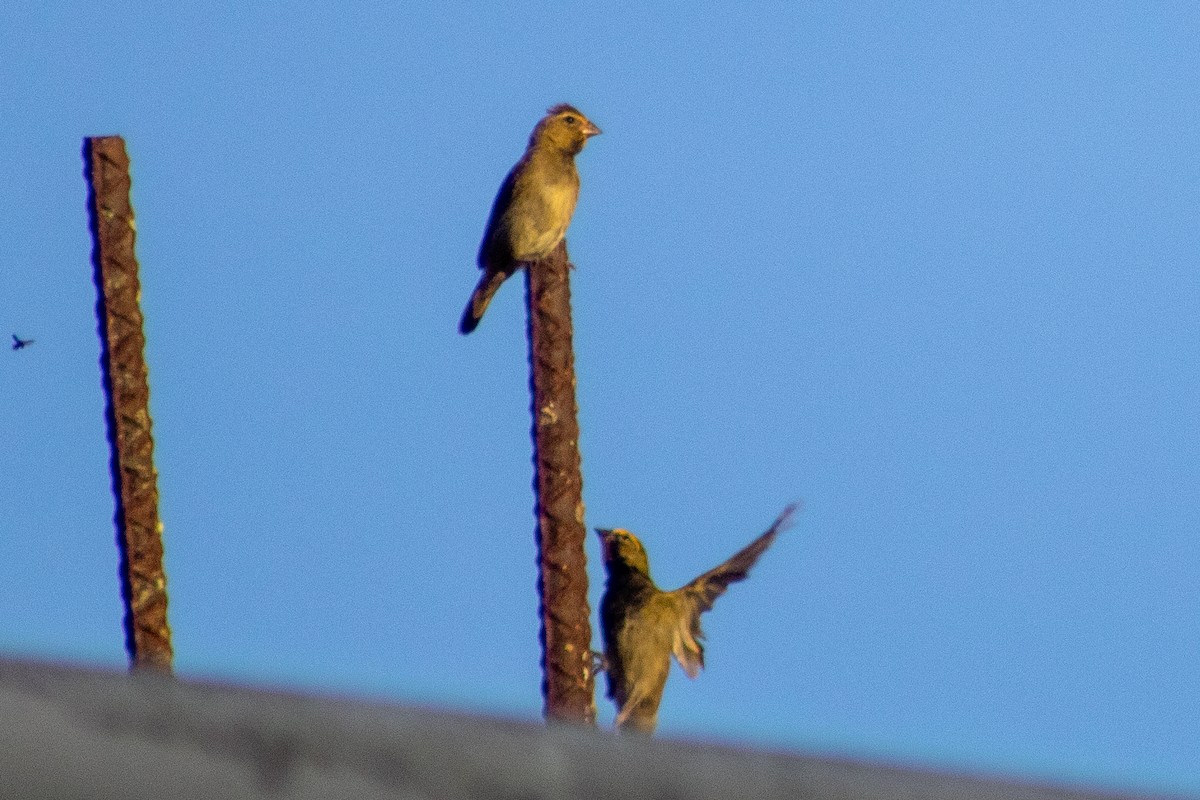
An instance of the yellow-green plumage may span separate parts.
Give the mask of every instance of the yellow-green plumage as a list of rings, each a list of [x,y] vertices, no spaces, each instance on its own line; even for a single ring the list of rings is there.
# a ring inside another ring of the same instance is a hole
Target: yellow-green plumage
[[[496,196],[478,254],[478,265],[484,271],[461,318],[460,331],[465,334],[475,329],[492,298],[502,283],[524,265],[548,257],[564,237],[576,206],[580,182],[574,159],[588,139],[602,132],[571,105],[554,106],[533,130],[525,153],[508,174]]]
[[[695,678],[704,665],[703,635],[699,618],[732,583],[744,579],[755,562],[788,524],[795,507],[790,505],[766,532],[722,564],[673,591],[662,591],[651,579],[647,554],[639,539],[628,531],[596,529],[601,541],[607,580],[600,610],[609,696],[617,706],[616,726],[623,732],[652,733],[657,724],[657,714],[670,668],[670,659],[673,654],[690,678]]]

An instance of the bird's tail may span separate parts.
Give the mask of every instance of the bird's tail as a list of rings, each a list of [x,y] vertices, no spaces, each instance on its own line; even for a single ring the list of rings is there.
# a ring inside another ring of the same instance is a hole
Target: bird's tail
[[[462,334],[469,334],[476,328],[493,297],[508,275],[499,271],[485,271],[475,289],[464,311],[459,328]]]
[[[657,724],[657,711],[651,712],[639,707],[625,707],[619,714],[615,721],[616,728],[623,734],[633,733],[647,735],[653,734]]]

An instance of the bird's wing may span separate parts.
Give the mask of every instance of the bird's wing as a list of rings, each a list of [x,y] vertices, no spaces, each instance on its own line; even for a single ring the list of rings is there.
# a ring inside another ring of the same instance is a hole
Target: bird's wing
[[[698,601],[700,613],[710,610],[716,598],[723,594],[729,584],[745,579],[750,569],[781,532],[789,527],[797,505],[793,504],[785,508],[767,531],[720,565],[697,577],[681,589]]]
[[[507,232],[509,222],[505,214],[511,207],[518,177],[528,158],[523,157],[508,173],[497,192],[491,208],[477,258],[478,266],[485,271],[503,270],[509,266],[512,259],[511,246]]]
[[[797,504],[787,506],[767,531],[720,565],[699,576],[684,586],[672,592],[683,606],[674,635],[673,652],[689,677],[695,678],[704,664],[702,640],[704,635],[700,625],[700,616],[712,608],[716,598],[725,592],[730,584],[746,578],[751,568],[779,534],[789,526]]]

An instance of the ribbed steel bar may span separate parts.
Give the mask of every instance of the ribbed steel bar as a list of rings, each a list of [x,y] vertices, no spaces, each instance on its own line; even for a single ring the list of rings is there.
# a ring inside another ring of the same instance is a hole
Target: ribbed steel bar
[[[590,617],[586,564],[584,514],[572,336],[568,258],[565,241],[546,259],[527,268],[527,291],[535,477],[541,625],[544,713],[547,719],[595,724],[595,712]]]
[[[120,580],[125,609],[124,623],[126,642],[132,668],[149,667],[170,671],[173,654],[167,616],[166,580],[163,565],[162,530],[158,515],[157,474],[154,467],[145,346],[137,260],[135,256],[135,223],[130,197],[129,159],[121,136],[87,137],[83,150],[88,191],[88,207],[93,246],[94,278],[98,293],[97,312],[101,345],[101,365],[111,457],[110,466],[116,505],[115,519],[120,560]]]

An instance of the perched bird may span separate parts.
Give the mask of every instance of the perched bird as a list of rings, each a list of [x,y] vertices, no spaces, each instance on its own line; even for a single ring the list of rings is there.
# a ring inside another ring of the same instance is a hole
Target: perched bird
[[[484,271],[461,318],[460,330],[464,335],[474,330],[499,286],[524,265],[548,257],[564,237],[576,206],[580,182],[574,159],[590,137],[602,132],[573,106],[561,104],[551,108],[533,130],[525,153],[507,175],[496,196],[478,254],[478,266]]]
[[[15,334],[12,334],[13,343],[12,348],[14,351],[23,349],[36,341],[32,339],[22,339]]]
[[[633,534],[623,529],[597,530],[602,546],[603,558],[608,577],[599,612],[605,649],[603,661],[608,683],[607,695],[617,706],[616,726],[621,732],[653,733],[673,654],[690,678],[695,678],[704,664],[700,617],[732,583],[746,578],[751,567],[787,525],[796,507],[791,504],[780,515],[768,531],[720,565],[672,592],[659,589],[651,579],[646,549]]]

